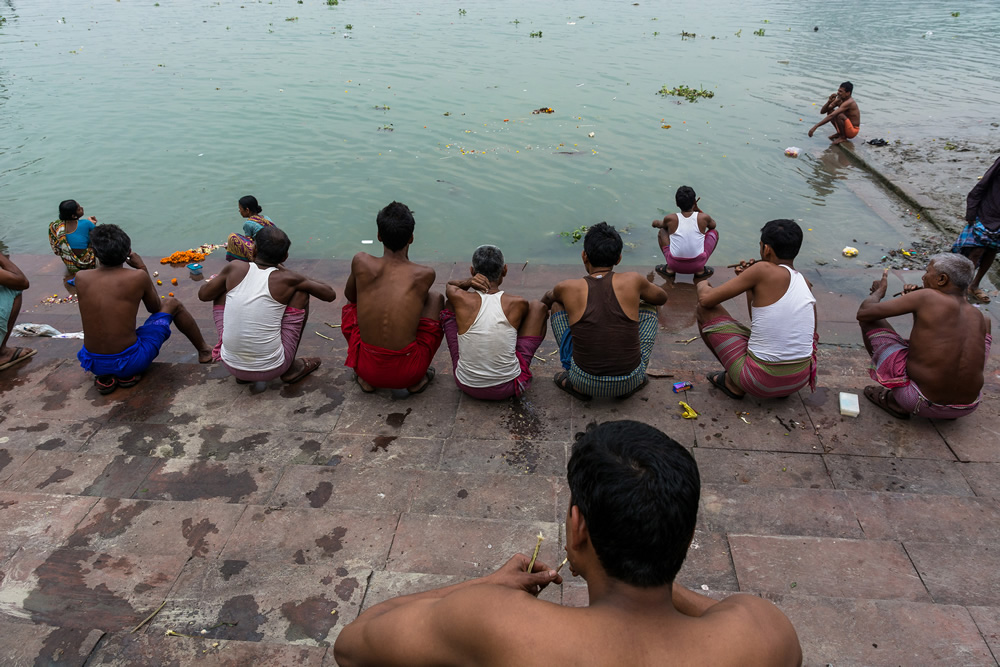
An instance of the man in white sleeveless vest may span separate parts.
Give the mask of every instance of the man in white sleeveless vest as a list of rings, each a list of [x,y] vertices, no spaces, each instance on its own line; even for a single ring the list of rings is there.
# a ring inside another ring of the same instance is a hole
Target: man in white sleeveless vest
[[[768,222],[761,230],[760,259],[740,262],[735,278],[714,289],[706,280],[697,284],[698,305],[697,310],[698,325],[703,340],[726,370],[708,374],[708,381],[732,399],[741,399],[745,393],[760,398],[783,398],[807,386],[815,389],[817,344],[815,299],[805,278],[794,269],[793,262],[799,251],[803,237],[801,228],[792,220],[781,219]],[[720,304],[745,292],[752,320],[749,328],[733,318]]]
[[[654,220],[652,226],[659,229],[658,238],[666,263],[655,267],[656,273],[671,281],[678,273],[694,275],[695,280],[701,280],[713,275],[714,269],[706,264],[717,245],[719,237],[714,219],[698,207],[699,198],[690,186],[680,186],[675,195],[675,202],[681,212],[668,214],[661,220]]]
[[[482,245],[473,253],[469,279],[449,281],[446,292],[448,302],[440,317],[446,340],[451,354],[456,385],[466,394],[482,400],[499,400],[522,395],[530,386],[532,376],[530,364],[535,352],[545,336],[549,309],[539,301],[530,301],[504,292],[500,288],[508,269],[500,249],[492,245]]]
[[[220,361],[240,383],[264,383],[279,377],[285,383],[296,383],[320,367],[321,359],[313,357],[295,359],[296,353],[307,318],[310,296],[332,303],[336,297],[335,290],[327,284],[310,279],[284,267],[290,245],[287,235],[277,227],[263,227],[257,234],[250,262],[231,262],[214,278],[202,285],[198,296],[203,301],[214,301],[213,314],[220,341],[213,351],[213,358]]]

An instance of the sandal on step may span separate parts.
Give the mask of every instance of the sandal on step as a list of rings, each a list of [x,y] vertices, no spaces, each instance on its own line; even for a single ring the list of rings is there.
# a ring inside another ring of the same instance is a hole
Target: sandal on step
[[[424,383],[416,390],[407,390],[410,395],[414,395],[419,394],[425,391],[431,382],[434,378],[436,374],[436,370],[433,366],[429,366],[427,370],[425,375],[426,379]]]
[[[662,264],[655,266],[654,270],[657,274],[666,279],[670,280],[676,278],[676,273],[669,270],[667,264]]]
[[[892,416],[901,419],[909,419],[911,414],[893,408],[889,402],[891,393],[889,389],[876,385],[866,386],[863,393],[868,400]]]
[[[714,268],[706,265],[701,273],[694,275],[694,279],[697,280],[707,279],[713,275],[715,271]]]
[[[319,368],[321,364],[321,359],[314,357],[301,358],[302,366],[298,373],[288,379],[281,378],[287,384],[293,384],[300,381]]]
[[[126,388],[132,387],[139,383],[142,378],[142,375],[137,374],[128,379],[124,379],[118,378],[117,383],[119,387]]]
[[[593,398],[574,389],[569,379],[569,372],[564,370],[555,374],[553,380],[557,387],[578,399],[584,401],[588,401]]]
[[[104,375],[95,377],[94,383],[100,395],[107,395],[115,391],[118,385],[118,381],[114,376],[108,375]]]
[[[622,395],[615,397],[619,400],[623,400],[628,398],[635,394],[646,387],[649,383],[648,376],[644,376],[642,382],[634,389]]]
[[[4,370],[24,361],[35,355],[37,351],[31,348],[15,347],[11,358],[6,362],[0,364],[0,371]]]
[[[969,294],[972,298],[981,303],[990,303],[990,298],[986,292],[986,291],[981,288],[977,288],[969,291]]]
[[[727,387],[725,382],[726,376],[726,371],[720,371],[713,373],[709,373],[706,377],[713,386],[723,392],[727,396],[735,400],[742,400],[743,396],[735,393]]]

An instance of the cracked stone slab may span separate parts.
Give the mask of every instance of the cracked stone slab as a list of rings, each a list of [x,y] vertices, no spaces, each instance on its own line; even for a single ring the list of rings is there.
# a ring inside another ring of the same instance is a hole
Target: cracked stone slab
[[[97,629],[80,629],[54,626],[36,623],[22,623],[0,620],[0,635],[3,639],[4,663],[12,665],[28,665],[32,664],[55,665],[70,667],[82,667],[105,632]]]
[[[502,520],[428,515],[407,513],[401,516],[386,566],[388,571],[454,575],[469,577],[483,576],[496,570],[517,552],[532,554],[539,531],[546,537],[541,546],[538,559],[555,568],[564,558],[561,539],[561,525],[551,522]]]
[[[84,519],[98,501],[94,498],[8,492],[0,490],[0,557],[6,552],[8,556],[30,540],[33,548],[55,548],[71,535],[79,522]]]
[[[947,496],[926,496],[915,494],[893,493],[872,493],[847,491],[849,501],[867,537],[871,539],[895,540],[905,542],[926,540],[928,536],[933,536],[936,541],[952,544],[985,545],[1000,544],[1000,506],[994,499]]]
[[[392,398],[389,390],[379,390],[373,394],[363,394],[352,379],[353,388],[347,395],[343,411],[333,430],[336,435],[347,434],[377,436],[415,437],[443,439],[451,435],[460,398],[460,393],[452,382],[448,382],[446,377],[441,376],[436,378],[423,393],[399,399]]]
[[[149,634],[162,634],[167,630],[212,640],[258,641],[313,646],[331,646],[342,627],[358,616],[371,569],[356,565],[348,565],[331,562],[279,569],[267,562],[226,559],[191,562],[178,579],[164,608],[150,624]]]
[[[566,441],[550,441],[530,439],[512,440],[481,440],[453,437],[445,441],[441,455],[439,470],[451,472],[484,472],[498,474],[564,476],[566,472],[568,446]]]
[[[28,492],[73,495],[103,495],[119,497],[127,497],[131,495],[153,467],[154,461],[145,457],[101,456],[61,451],[36,451],[3,485],[4,490]],[[4,459],[0,453],[0,462]]]
[[[239,424],[250,429],[317,432],[326,433],[332,431],[343,413],[348,375],[333,359],[325,358],[320,368],[301,381],[292,385],[280,384],[258,394],[245,392],[229,408],[226,422]]]
[[[281,473],[280,468],[267,464],[245,464],[199,459],[171,459],[158,459],[139,489],[134,494],[134,498],[176,501],[195,501],[234,503],[262,503],[269,496]]]
[[[0,585],[0,615],[79,629],[99,628],[105,631],[130,629],[155,609],[165,597],[188,559],[188,555],[180,553],[167,555],[123,553],[77,548],[60,548],[43,551],[31,548],[19,551],[4,566],[4,577]]]
[[[412,473],[413,485],[410,492],[411,500],[408,511],[419,514],[472,517],[522,521],[557,521],[560,517],[555,506],[557,485],[561,483],[560,479],[535,475],[517,475],[482,473],[449,473],[433,471],[417,471]]]
[[[997,593],[1000,589],[1000,545],[960,545],[907,541],[905,545],[906,551],[934,601],[941,604],[978,605],[995,605],[1000,603],[1000,597]]]
[[[250,506],[240,520],[228,541],[223,554],[223,558],[286,565],[299,565],[332,563],[354,567],[363,564],[371,569],[384,566],[397,524],[397,514],[304,508]]]
[[[746,396],[740,401],[731,400],[720,391],[706,386],[706,390],[690,396],[691,404],[700,414],[695,427],[698,447],[801,453],[822,454],[822,443],[815,433],[808,413],[803,403],[803,396],[808,394],[808,390],[796,393],[785,399],[762,399]],[[703,385],[708,385],[707,380],[703,380]]]
[[[409,509],[417,471],[392,469],[387,467],[357,467],[343,459],[337,466],[287,466],[271,497],[270,506],[322,508],[333,510],[353,510],[398,513]]]
[[[165,502],[104,498],[97,502],[86,517],[65,541],[66,547],[113,553],[125,553],[136,556],[181,554],[187,557],[214,557],[220,552],[244,510],[244,506],[219,503],[185,502]]]
[[[729,541],[741,590],[778,594],[845,598],[894,599],[924,602],[932,601],[904,549],[899,543],[873,540],[852,540],[808,537],[772,537],[730,534]]]
[[[254,664],[267,665],[294,665],[304,667],[321,667],[327,651],[325,647],[205,639],[201,638],[171,637],[149,634],[115,633],[105,637],[105,641],[94,653],[89,664],[113,667],[131,667],[135,665],[203,665],[215,667],[241,667]]]
[[[915,459],[899,459],[888,457],[873,457],[826,455],[824,459],[837,488],[867,491],[878,491],[941,495],[971,496],[975,494],[961,471],[964,464],[954,461]]]
[[[203,420],[215,413],[228,411],[236,399],[246,392],[246,387],[235,383],[224,367],[219,364],[167,364],[154,362],[141,381],[110,417],[110,422],[146,423],[150,424],[187,423]],[[120,389],[110,396],[118,395]]]

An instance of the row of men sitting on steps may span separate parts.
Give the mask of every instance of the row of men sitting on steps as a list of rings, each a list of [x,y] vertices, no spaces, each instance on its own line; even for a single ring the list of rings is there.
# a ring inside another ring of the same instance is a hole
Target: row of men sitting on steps
[[[623,242],[614,228],[602,222],[589,228],[581,255],[587,276],[560,282],[539,301],[528,301],[500,290],[507,268],[499,248],[484,245],[474,252],[469,278],[449,281],[446,297],[432,290],[435,270],[408,260],[415,222],[407,206],[394,201],[377,215],[378,237],[385,249],[381,258],[359,252],[352,260],[341,327],[348,344],[347,365],[355,370],[358,384],[365,393],[384,388],[421,393],[435,377],[431,362],[443,337],[448,341],[457,386],[472,397],[494,401],[524,394],[532,382],[530,363],[550,321],[564,370],[553,377],[558,387],[578,398],[629,396],[647,384],[646,369],[658,328],[657,307],[666,303],[667,293],[637,272],[616,273]],[[192,316],[176,298],[161,299],[124,230],[104,224],[91,233],[99,268],[78,273],[77,286],[85,339],[78,356],[103,393],[136,383],[169,335],[171,320],[196,348],[202,363],[219,361],[241,382],[266,387],[267,381],[297,382],[320,366],[320,358],[295,358],[313,297],[329,302],[337,298],[333,287],[284,268],[291,242],[279,227],[266,227],[259,232],[252,262],[232,262],[199,290],[199,299],[212,302],[219,342],[213,350],[205,341]],[[974,271],[970,261],[957,254],[934,255],[923,278],[923,286],[907,285],[903,294],[886,302],[887,269],[858,311],[864,343],[873,361],[870,375],[882,386],[867,387],[865,396],[894,416],[961,417],[978,407],[990,341],[990,321],[964,299]],[[714,288],[707,280],[697,281],[697,321],[702,338],[725,369],[708,375],[709,382],[729,397],[780,398],[816,383],[816,304],[807,280],[792,266],[802,242],[802,229],[792,220],[771,220],[761,230],[760,259],[740,263],[732,279]],[[720,304],[745,293],[752,320],[749,327],[735,320]],[[911,312],[914,320],[910,341],[901,338],[884,319]],[[143,326],[133,327],[140,301],[152,314]]]

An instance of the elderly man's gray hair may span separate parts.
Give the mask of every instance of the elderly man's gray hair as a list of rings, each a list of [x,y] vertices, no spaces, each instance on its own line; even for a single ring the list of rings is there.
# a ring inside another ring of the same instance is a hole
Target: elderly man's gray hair
[[[954,253],[940,253],[934,255],[929,258],[934,264],[935,268],[940,272],[946,274],[951,282],[961,289],[966,290],[973,280],[975,273],[975,266],[971,260],[960,254]]]
[[[472,259],[472,265],[474,270],[478,273],[483,275],[491,281],[498,281],[500,280],[505,262],[502,251],[497,247],[493,245],[482,245],[475,250]]]

